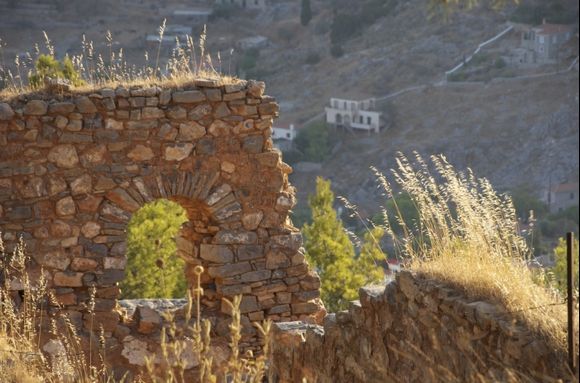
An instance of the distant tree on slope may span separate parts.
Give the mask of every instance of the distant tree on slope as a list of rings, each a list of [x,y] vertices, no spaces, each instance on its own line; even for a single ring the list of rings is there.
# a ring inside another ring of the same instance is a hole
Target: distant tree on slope
[[[316,181],[316,193],[308,198],[312,214],[312,224],[302,227],[305,238],[306,258],[319,273],[321,280],[321,296],[328,310],[334,312],[346,308],[349,301],[358,299],[358,289],[366,283],[376,282],[382,280],[382,272],[370,258],[368,254],[376,254],[376,248],[369,244],[364,249],[365,260],[356,256],[354,247],[345,231],[341,220],[337,216],[333,207],[334,195],[330,188],[331,183],[319,177]]]
[[[312,17],[312,13],[310,4],[310,0],[302,0],[301,5],[301,16],[300,14],[301,24],[304,26],[308,25]]]

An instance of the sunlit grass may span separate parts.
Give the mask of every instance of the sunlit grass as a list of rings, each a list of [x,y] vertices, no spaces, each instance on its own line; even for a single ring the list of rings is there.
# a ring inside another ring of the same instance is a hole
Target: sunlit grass
[[[441,281],[460,289],[470,298],[483,299],[501,304],[505,309],[529,328],[547,339],[561,351],[566,349],[566,311],[562,297],[546,284],[544,273],[530,270],[527,261],[531,253],[524,238],[518,234],[518,223],[513,204],[508,196],[498,194],[487,180],[478,178],[470,171],[464,174],[458,172],[441,156],[432,156],[430,165],[417,154],[414,161],[409,161],[404,155],[398,155],[397,168],[392,171],[397,187],[411,198],[419,215],[418,221],[410,222],[402,215],[395,202],[393,211],[383,210],[384,228],[392,239],[398,254],[406,263],[407,267],[430,278]],[[374,169],[380,185],[389,200],[394,196],[393,188],[385,175]],[[392,228],[395,221],[401,229],[399,234]]]
[[[230,73],[222,73],[222,59],[219,53],[213,59],[206,46],[207,34],[205,26],[197,42],[189,35],[182,42],[177,37],[165,66],[161,62],[161,56],[163,41],[165,30],[165,19],[158,30],[158,45],[154,52],[155,57],[151,60],[149,51],[144,52],[145,63],[141,65],[132,64],[127,61],[123,48],[113,49],[113,36],[109,30],[105,36],[106,46],[105,53],[96,53],[93,41],[88,41],[83,34],[81,42],[81,53],[68,57],[80,80],[70,85],[72,91],[83,93],[102,88],[113,88],[119,86],[129,87],[140,86],[180,87],[200,79],[212,80],[218,85],[236,83],[238,79]],[[29,79],[38,77],[39,71],[37,67],[38,58],[44,55],[55,59],[55,45],[44,31],[44,42],[42,50],[37,43],[33,50],[11,60],[3,55],[4,42],[0,38],[0,78],[5,84],[5,89],[0,90],[0,99],[8,99],[23,93],[44,91],[44,83],[36,84]],[[228,68],[231,68],[232,55],[230,54]],[[13,62],[12,70],[7,66],[7,62]],[[58,76],[59,80],[67,80]]]
[[[11,254],[6,252],[0,234],[0,270],[2,274],[0,290],[0,383],[95,383],[126,382],[125,378],[114,380],[110,364],[106,361],[106,340],[102,329],[89,329],[89,335],[89,350],[84,349],[79,331],[62,311],[43,277],[33,282],[27,270],[28,259],[22,239]],[[247,353],[242,355],[239,345],[242,329],[240,311],[241,295],[231,301],[224,299],[231,312],[229,360],[222,365],[215,364],[212,355],[211,321],[202,318],[200,303],[203,291],[200,285],[200,278],[204,267],[197,266],[194,273],[196,277],[194,287],[189,291],[184,321],[178,320],[171,314],[167,314],[161,332],[160,351],[160,361],[149,359],[137,382],[182,383],[186,373],[185,354],[192,354],[199,364],[196,374],[200,383],[257,383],[263,380],[269,355],[271,321],[267,320],[262,323],[254,323],[263,344],[262,352],[258,355]],[[59,349],[55,357],[51,357],[41,349],[40,334],[50,337]],[[94,316],[95,289],[89,289],[88,314]],[[48,319],[46,310],[49,303],[56,311],[56,315]],[[51,323],[43,328],[42,323]]]

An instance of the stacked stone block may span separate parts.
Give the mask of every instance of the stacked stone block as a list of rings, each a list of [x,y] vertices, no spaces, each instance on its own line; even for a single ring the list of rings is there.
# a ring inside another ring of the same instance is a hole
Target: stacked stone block
[[[323,326],[301,322],[287,322],[274,325],[271,371],[278,383],[290,383],[303,381],[325,383],[338,382],[369,383],[402,382],[464,382],[483,381],[506,382],[521,376],[523,381],[533,381],[537,378],[569,380],[564,346],[532,329],[519,320],[516,313],[509,313],[499,304],[466,297],[460,290],[404,270],[389,285],[364,287],[359,290],[360,300],[352,302],[348,310],[326,315]]]
[[[21,235],[34,261],[28,270],[36,276],[43,270],[58,301],[77,324],[88,326],[87,304],[90,286],[96,287],[95,328],[102,325],[109,336],[117,330],[121,319],[117,310],[118,283],[123,280],[126,263],[126,227],[133,213],[146,203],[161,198],[173,200],[185,207],[189,218],[177,238],[178,253],[187,263],[186,275],[191,283],[195,265],[204,265],[204,314],[217,316],[227,314],[221,298],[242,294],[242,313],[247,320],[319,320],[323,312],[319,297],[319,278],[309,268],[304,258],[301,235],[287,217],[295,202],[294,191],[288,182],[289,166],[282,162],[280,153],[272,148],[271,135],[273,118],[279,113],[274,98],[264,95],[264,83],[242,81],[223,85],[213,80],[200,80],[180,88],[147,87],[104,89],[84,94],[29,94],[0,102],[0,229],[9,251]]]

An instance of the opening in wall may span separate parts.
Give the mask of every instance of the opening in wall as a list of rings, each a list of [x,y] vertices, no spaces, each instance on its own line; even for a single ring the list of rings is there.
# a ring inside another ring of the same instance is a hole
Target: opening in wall
[[[187,284],[184,271],[185,261],[176,255],[177,251],[176,237],[184,224],[188,219],[185,209],[178,203],[165,199],[159,199],[143,206],[133,214],[127,228],[127,259],[126,276],[121,285],[123,299],[160,298],[183,298],[186,294]]]

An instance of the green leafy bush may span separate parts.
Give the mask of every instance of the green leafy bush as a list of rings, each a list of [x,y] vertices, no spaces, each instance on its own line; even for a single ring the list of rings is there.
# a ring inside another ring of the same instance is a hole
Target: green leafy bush
[[[84,83],[78,71],[75,69],[71,59],[67,55],[61,62],[50,55],[41,54],[38,58],[35,64],[35,73],[29,76],[29,83],[34,89],[43,86],[45,79],[49,78],[58,79],[67,79],[72,85],[77,86],[81,85]]]

